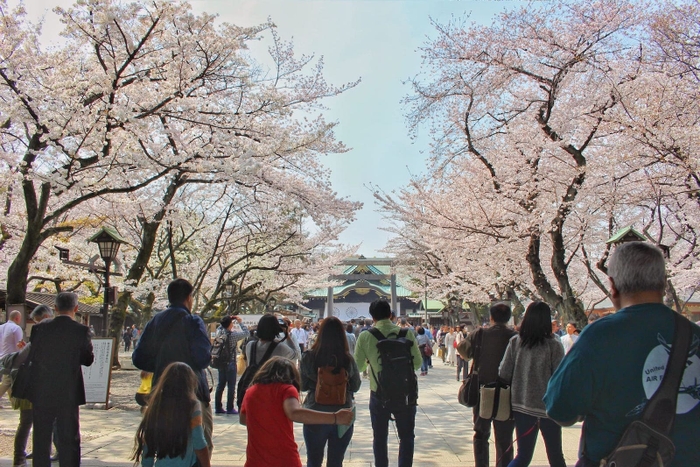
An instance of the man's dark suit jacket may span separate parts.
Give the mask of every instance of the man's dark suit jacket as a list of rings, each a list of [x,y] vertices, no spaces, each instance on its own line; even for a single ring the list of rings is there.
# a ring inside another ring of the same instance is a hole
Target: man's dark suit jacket
[[[76,406],[85,404],[85,392],[81,365],[90,366],[94,361],[93,349],[89,328],[73,320],[70,316],[58,315],[53,319],[44,321],[36,325],[32,329],[30,340],[31,344],[30,357],[32,367],[31,378],[30,400],[35,406],[50,407]]]

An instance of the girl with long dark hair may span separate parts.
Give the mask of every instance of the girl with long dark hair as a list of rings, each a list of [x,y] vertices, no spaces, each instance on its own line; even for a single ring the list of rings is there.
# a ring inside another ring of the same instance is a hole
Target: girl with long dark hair
[[[533,302],[528,306],[518,334],[511,338],[499,368],[499,377],[511,385],[511,401],[517,437],[517,454],[508,467],[524,467],[530,465],[536,444],[538,431],[542,433],[551,467],[566,467],[562,449],[562,440],[561,427],[547,416],[544,403],[542,399],[546,391],[548,382],[564,356],[563,345],[552,335],[551,316],[551,309],[545,302]]]
[[[349,352],[345,329],[341,321],[336,317],[330,317],[323,320],[313,347],[302,355],[301,366],[302,390],[308,391],[304,404],[306,408],[324,412],[333,412],[343,408],[351,408],[353,404],[353,393],[359,390],[361,383],[361,379],[354,358]],[[307,467],[319,467],[323,464],[324,448],[328,443],[328,450],[327,467],[337,467],[342,466],[345,452],[352,437],[353,431],[353,424],[341,437],[337,426],[327,424],[321,425],[313,425],[305,424],[303,432],[307,450]],[[315,397],[318,382],[319,368],[332,367],[332,372],[336,374],[347,374],[347,383],[345,393],[345,400],[342,404],[325,405],[318,402]]]
[[[143,467],[150,467],[155,464],[166,467],[191,467],[198,462],[200,467],[210,467],[209,451],[202,426],[202,409],[195,393],[198,383],[197,376],[186,363],[174,362],[167,366],[150,395],[149,402],[137,431],[133,459],[136,465],[140,462]]]

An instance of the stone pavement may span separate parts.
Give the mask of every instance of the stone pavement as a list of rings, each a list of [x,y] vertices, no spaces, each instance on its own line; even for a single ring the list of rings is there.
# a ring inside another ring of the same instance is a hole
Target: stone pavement
[[[419,377],[419,403],[416,420],[415,467],[435,467],[467,466],[474,465],[471,445],[472,431],[471,410],[459,405],[456,396],[459,384],[456,380],[454,367],[449,367],[436,360],[436,364],[427,377]],[[137,412],[81,408],[82,453],[84,466],[131,466],[129,459],[140,414]],[[238,423],[238,416],[214,416],[214,449],[212,464],[216,466],[243,466],[245,462],[246,429]],[[373,467],[372,438],[368,407],[369,383],[364,379],[362,387],[356,396],[358,410],[353,439],[346,454],[344,465],[348,467]],[[580,431],[580,424],[563,429],[564,454],[568,465],[574,465],[576,461]],[[15,431],[18,419],[18,412],[4,409],[0,411],[0,431],[5,434]],[[548,466],[543,440],[540,436],[533,461],[532,466]],[[390,465],[395,466],[397,462],[398,444],[395,431],[390,428],[389,447]],[[295,435],[304,463],[306,457],[301,424],[295,424]],[[12,466],[11,452],[0,452],[0,467]],[[491,465],[495,465],[495,453],[491,442]]]

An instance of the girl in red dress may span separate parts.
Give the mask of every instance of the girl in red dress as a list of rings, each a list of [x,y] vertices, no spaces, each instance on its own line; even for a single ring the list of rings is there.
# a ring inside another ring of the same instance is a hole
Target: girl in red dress
[[[245,467],[302,467],[297,445],[295,441],[292,422],[308,424],[330,424],[351,425],[353,417],[352,409],[342,409],[335,412],[321,412],[303,408],[299,402],[300,376],[294,363],[288,359],[280,357],[272,357],[257,372],[245,394],[240,413],[240,423],[247,426],[248,436]]]

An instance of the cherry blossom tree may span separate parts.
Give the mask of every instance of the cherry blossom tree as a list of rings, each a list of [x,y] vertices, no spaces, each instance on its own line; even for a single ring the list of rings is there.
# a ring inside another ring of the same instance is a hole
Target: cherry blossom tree
[[[603,0],[592,2],[553,1],[506,11],[486,27],[455,19],[445,24],[435,24],[436,36],[423,47],[424,70],[410,81],[414,93],[406,98],[409,127],[414,134],[427,125],[434,140],[427,175],[415,178],[408,188],[392,194],[377,192],[379,205],[394,222],[394,231],[411,237],[398,243],[401,254],[409,258],[418,251],[421,267],[431,266],[446,288],[460,287],[466,294],[503,297],[516,294],[545,300],[566,319],[586,323],[586,308],[608,292],[604,266],[611,247],[605,242],[618,228],[635,223],[652,241],[669,246],[673,264],[688,264],[695,251],[691,230],[698,220],[694,212],[688,214],[687,187],[676,189],[685,176],[670,166],[662,165],[638,144],[650,122],[636,128],[630,121],[642,117],[641,107],[652,105],[678,112],[684,100],[669,105],[645,87],[652,65],[646,55],[651,46],[649,20],[651,11],[636,3],[622,0]],[[634,109],[642,92],[648,97]],[[427,257],[439,258],[437,268]],[[665,138],[674,134],[659,128]]]
[[[0,102],[3,185],[6,201],[1,254],[9,261],[8,302],[22,303],[32,262],[47,239],[74,231],[77,220],[87,218],[109,220],[129,232],[132,244],[126,248],[126,292],[120,299],[112,328],[117,330],[130,299],[146,276],[153,293],[162,291],[149,282],[179,274],[172,244],[170,261],[160,272],[150,271],[163,240],[173,242],[175,232],[182,232],[180,248],[202,241],[195,252],[211,259],[221,251],[219,244],[207,244],[213,230],[228,236],[230,214],[254,205],[263,228],[269,231],[279,223],[269,214],[275,210],[293,212],[323,235],[315,237],[299,230],[294,236],[301,251],[329,246],[360,206],[338,196],[330,187],[327,170],[320,163],[319,156],[347,150],[333,135],[334,123],[324,121],[322,100],[352,88],[356,82],[334,87],[323,79],[323,62],[311,56],[296,57],[292,44],[281,40],[272,22],[249,28],[217,23],[214,15],[194,15],[186,2],[78,2],[71,10],[56,9],[64,24],[64,45],[42,49],[39,27],[27,21],[21,7],[11,12],[3,1],[0,5],[2,16],[0,47]],[[258,63],[248,55],[247,42],[269,40],[270,63]],[[207,196],[221,197],[228,194],[231,208],[205,212]],[[186,229],[179,224],[188,214],[211,225]],[[194,274],[200,291],[210,290],[207,280]],[[274,262],[275,248],[259,255]],[[219,292],[205,296],[207,304]],[[197,199],[199,207],[187,203]]]

